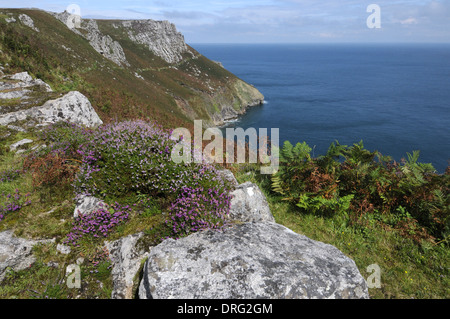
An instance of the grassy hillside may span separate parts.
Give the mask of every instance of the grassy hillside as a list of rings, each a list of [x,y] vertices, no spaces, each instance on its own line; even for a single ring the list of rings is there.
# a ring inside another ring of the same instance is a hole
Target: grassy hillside
[[[252,102],[249,98],[256,90],[214,62],[209,60],[190,47],[191,54],[185,52],[183,60],[175,64],[170,64],[154,54],[145,46],[131,41],[123,29],[113,27],[115,20],[103,20],[97,21],[100,31],[120,43],[130,65],[122,67],[109,60],[93,49],[88,40],[70,30],[61,22],[47,12],[35,10],[0,9],[0,63],[5,69],[5,73],[26,71],[50,84],[55,91],[62,92],[77,90],[87,96],[100,116],[105,121],[138,118],[150,118],[167,127],[176,127],[190,124],[193,119],[203,119],[211,125],[213,121],[211,115],[220,111],[222,107],[236,106],[241,111]],[[22,13],[30,16],[39,32],[19,22],[18,17]],[[16,22],[6,23],[8,18],[15,18]]]

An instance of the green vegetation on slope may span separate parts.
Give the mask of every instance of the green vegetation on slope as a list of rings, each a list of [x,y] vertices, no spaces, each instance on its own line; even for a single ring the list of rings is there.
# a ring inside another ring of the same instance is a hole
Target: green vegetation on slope
[[[277,222],[297,232],[319,241],[334,245],[355,261],[363,277],[368,279],[372,272],[368,266],[375,264],[381,268],[381,288],[369,288],[371,298],[441,298],[446,299],[450,297],[450,255],[449,242],[450,220],[450,169],[443,175],[437,175],[431,165],[418,162],[418,151],[408,155],[400,164],[390,161],[389,157],[364,149],[362,142],[349,146],[332,143],[327,154],[318,158],[310,157],[311,148],[305,143],[292,144],[286,141],[280,152],[280,169],[276,175],[260,175],[258,165],[243,165],[232,168],[239,182],[252,181],[259,185],[268,199],[271,210]]]
[[[44,143],[49,146],[34,151],[28,150],[24,156],[7,152],[9,144],[22,136],[11,136],[0,141],[5,152],[0,157],[0,231],[13,230],[16,236],[37,239],[55,239],[52,243],[40,244],[35,248],[36,262],[30,269],[19,271],[10,270],[0,288],[0,298],[77,298],[77,293],[82,298],[111,298],[111,264],[107,251],[103,250],[104,240],[112,241],[128,235],[144,232],[141,242],[147,248],[160,242],[167,237],[179,238],[206,228],[220,229],[227,223],[226,219],[230,206],[230,183],[218,175],[216,168],[206,163],[176,164],[170,158],[175,141],[170,140],[170,134],[156,125],[142,121],[126,121],[118,123],[105,125],[93,130],[65,123],[58,123],[39,132],[26,134],[38,145]],[[74,219],[75,199],[85,195],[96,196],[108,205]],[[77,263],[78,258],[83,258],[81,265],[83,286],[80,291],[69,289],[65,284],[64,277],[65,267]],[[59,243],[69,246],[72,251],[68,256],[57,253],[56,247]]]
[[[190,126],[194,118],[212,122],[211,116],[217,111],[212,105],[228,106],[238,104],[241,112],[251,101],[247,100],[251,94],[244,91],[240,93],[236,88],[236,82],[250,90],[255,90],[245,84],[234,75],[189,47],[190,53],[184,53],[183,60],[173,65],[156,56],[145,46],[131,41],[123,29],[113,27],[114,20],[98,20],[99,29],[121,45],[125,53],[129,66],[121,67],[109,60],[93,49],[88,40],[70,30],[61,22],[47,12],[36,10],[2,9],[3,16],[0,20],[0,61],[7,74],[26,71],[36,78],[40,78],[58,92],[77,90],[87,96],[103,121],[143,118],[155,120],[165,127]],[[4,17],[16,17],[21,13],[26,14],[32,18],[40,33],[20,23],[7,23]]]

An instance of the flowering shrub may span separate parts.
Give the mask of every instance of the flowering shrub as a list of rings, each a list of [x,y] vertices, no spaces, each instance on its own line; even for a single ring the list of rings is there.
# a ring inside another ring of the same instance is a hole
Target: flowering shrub
[[[227,194],[230,188],[225,180],[219,177],[215,168],[205,163],[177,164],[171,160],[171,151],[176,142],[170,139],[170,133],[158,127],[142,121],[131,121],[114,124],[106,125],[97,130],[90,138],[90,142],[83,145],[78,151],[82,158],[82,165],[75,181],[76,194],[120,196],[129,193],[150,195],[169,205],[170,215],[166,223],[173,229],[175,237],[208,227],[218,228],[223,221],[223,215],[228,213],[230,203]],[[189,207],[197,207],[197,213],[190,212]],[[189,226],[180,219],[189,218]]]
[[[18,211],[23,207],[31,204],[31,200],[27,198],[31,195],[28,193],[24,195],[23,194],[22,195],[18,189],[16,189],[14,194],[2,194],[2,198],[6,199],[3,205],[0,205],[0,221],[1,221],[5,218],[7,214]]]
[[[161,128],[154,124],[137,120],[104,125],[94,130],[84,129],[72,124],[58,124],[46,130],[42,137],[52,145],[48,151],[54,159],[56,154],[64,160],[56,165],[48,164],[58,172],[66,173],[65,168],[70,168],[70,172],[75,172],[70,165],[77,164],[76,174],[72,180],[76,196],[85,195],[118,199],[123,198],[127,200],[131,197],[140,198],[146,197],[154,200],[151,211],[170,209],[170,215],[167,223],[173,230],[176,237],[208,226],[218,228],[223,221],[223,215],[227,214],[229,209],[229,200],[226,195],[230,189],[229,182],[218,175],[214,167],[206,163],[186,163],[178,164],[171,160],[171,151],[177,142],[170,139],[170,132]],[[184,210],[184,203],[203,211],[198,214],[189,213],[190,228],[180,219]],[[78,231],[71,235],[76,243],[82,231]],[[97,212],[104,217],[105,211]],[[40,154],[42,159],[45,155]]]
[[[20,170],[12,169],[7,169],[5,170],[0,172],[0,182],[10,182],[14,180],[19,177],[21,172]]]
[[[112,208],[111,211],[102,208],[85,215],[81,214],[74,220],[72,232],[67,235],[66,244],[71,244],[78,247],[80,240],[87,237],[100,238],[106,238],[114,228],[127,220],[131,211],[129,206],[122,207],[116,203]]]
[[[181,237],[200,230],[207,229],[221,229],[225,224],[225,217],[229,212],[231,196],[226,192],[221,192],[217,189],[209,189],[205,191],[203,188],[195,188],[185,187],[179,196],[169,209],[169,216],[165,224],[169,226],[175,236]]]

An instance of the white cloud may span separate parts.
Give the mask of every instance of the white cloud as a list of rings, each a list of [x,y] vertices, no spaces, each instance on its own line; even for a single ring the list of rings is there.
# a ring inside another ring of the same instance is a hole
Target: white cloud
[[[400,23],[404,25],[417,24],[418,22],[419,21],[415,18],[411,17],[400,21]]]

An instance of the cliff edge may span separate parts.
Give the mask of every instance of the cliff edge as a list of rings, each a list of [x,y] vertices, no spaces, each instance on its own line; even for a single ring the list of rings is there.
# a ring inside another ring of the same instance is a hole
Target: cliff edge
[[[176,126],[191,123],[195,119],[202,119],[206,126],[222,125],[226,120],[242,115],[248,107],[263,103],[264,96],[254,87],[235,76],[218,63],[208,59],[185,42],[184,37],[173,24],[167,21],[143,20],[103,20],[83,19],[65,12],[61,13],[54,13],[37,10],[11,9],[0,9],[0,63],[6,74],[25,72],[48,83],[55,92],[64,93],[72,91],[79,91],[89,99],[103,121],[137,118],[151,118],[166,126]]]

